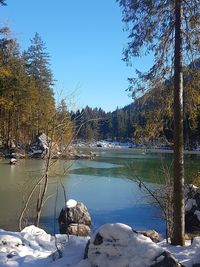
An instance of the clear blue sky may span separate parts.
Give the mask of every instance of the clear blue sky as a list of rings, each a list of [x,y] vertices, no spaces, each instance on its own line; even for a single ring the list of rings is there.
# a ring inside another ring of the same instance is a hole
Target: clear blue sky
[[[127,77],[132,77],[134,73],[134,67],[143,70],[149,67],[149,60],[134,60],[132,68],[128,67],[122,60],[122,50],[127,41],[127,34],[123,32],[123,25],[121,21],[121,13],[118,4],[113,0],[59,0],[55,1],[51,0],[7,0],[7,7],[0,7],[0,18],[1,26],[6,25],[10,27],[20,44],[22,49],[26,49],[30,44],[30,39],[34,37],[35,31],[39,33],[46,45],[47,51],[51,57],[51,68],[57,81],[55,87],[55,91],[62,92],[62,97],[68,96],[70,93],[75,91],[75,98],[74,100],[76,108],[81,108],[87,105],[94,107],[100,107],[107,111],[113,111],[117,106],[122,107],[128,104],[132,101],[125,90],[128,86]]]

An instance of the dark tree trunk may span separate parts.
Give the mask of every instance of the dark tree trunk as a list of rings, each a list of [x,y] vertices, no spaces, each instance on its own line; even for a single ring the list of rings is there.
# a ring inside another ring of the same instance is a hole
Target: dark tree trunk
[[[175,0],[175,48],[174,55],[175,59],[174,66],[174,178],[173,209],[173,228],[172,244],[177,245],[185,245],[185,220],[184,189],[184,165],[183,150],[184,146],[183,133],[183,84],[182,61],[182,42],[183,38],[182,25],[182,12],[183,14],[182,5],[182,0]]]

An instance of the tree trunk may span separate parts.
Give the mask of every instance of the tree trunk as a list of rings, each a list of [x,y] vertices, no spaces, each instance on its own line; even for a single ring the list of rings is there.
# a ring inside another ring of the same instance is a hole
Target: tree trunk
[[[185,245],[185,216],[184,193],[184,166],[183,149],[184,145],[183,136],[183,84],[182,61],[182,44],[183,40],[182,23],[182,12],[183,14],[182,5],[182,0],[175,0],[175,35],[174,66],[174,181],[173,204],[173,226],[172,241],[171,239],[173,245]]]

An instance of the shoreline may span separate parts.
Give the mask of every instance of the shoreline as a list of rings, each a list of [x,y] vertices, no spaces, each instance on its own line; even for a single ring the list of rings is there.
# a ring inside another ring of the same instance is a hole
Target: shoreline
[[[82,147],[77,146],[76,149],[80,151],[82,150],[85,151],[85,150],[88,151],[88,150],[97,152],[110,151],[117,151],[126,153],[144,154],[173,154],[173,150],[169,150],[154,148],[137,148],[121,147],[100,147],[80,146]],[[190,150],[184,150],[184,155],[200,155],[200,151]]]

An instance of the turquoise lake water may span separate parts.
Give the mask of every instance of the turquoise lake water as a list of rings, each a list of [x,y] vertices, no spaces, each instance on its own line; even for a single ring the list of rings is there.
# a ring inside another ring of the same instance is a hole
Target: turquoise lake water
[[[66,199],[72,198],[82,202],[87,206],[92,218],[92,229],[94,230],[102,224],[106,223],[121,222],[129,225],[136,229],[154,229],[164,234],[165,229],[160,210],[154,205],[151,198],[142,190],[134,180],[136,178],[142,178],[150,188],[160,186],[162,186],[163,178],[163,170],[168,168],[169,172],[172,168],[172,155],[135,153],[130,149],[106,150],[100,149],[97,151],[98,155],[94,160],[81,160],[73,162],[58,161],[52,168],[49,181],[48,198],[43,209],[41,221],[41,226],[51,233],[58,232],[58,227],[57,220],[59,213],[65,202],[61,181],[65,189]],[[6,160],[0,161],[0,177],[1,181],[0,196],[0,208],[1,212],[0,221],[0,228],[7,230],[18,230],[18,221],[20,212],[32,187],[41,176],[46,162],[42,160],[21,160],[18,166],[10,166]],[[199,170],[199,157],[187,157],[185,160],[185,173],[188,180],[193,179]],[[27,218],[33,214],[34,208],[34,202],[33,200],[27,214]]]

